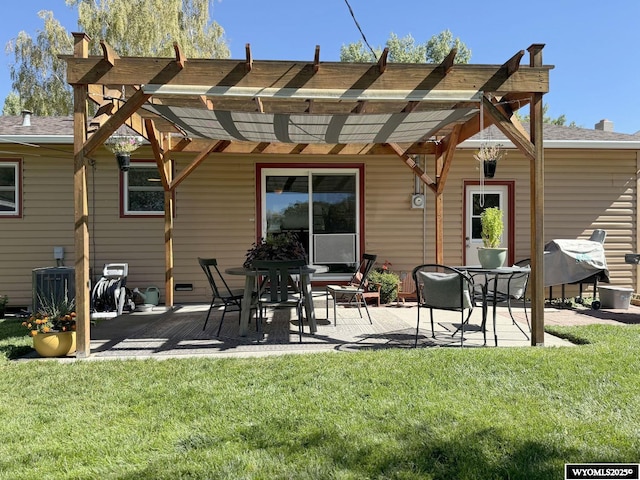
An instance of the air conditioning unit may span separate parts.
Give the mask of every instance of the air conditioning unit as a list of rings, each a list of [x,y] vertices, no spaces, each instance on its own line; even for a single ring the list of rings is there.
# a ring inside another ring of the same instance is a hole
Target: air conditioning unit
[[[411,204],[411,208],[419,209],[423,209],[425,204],[425,198],[424,194],[414,194],[413,196],[412,194]]]
[[[32,311],[37,312],[46,305],[51,303],[70,302],[75,300],[75,269],[71,267],[48,267],[34,269],[32,273]]]

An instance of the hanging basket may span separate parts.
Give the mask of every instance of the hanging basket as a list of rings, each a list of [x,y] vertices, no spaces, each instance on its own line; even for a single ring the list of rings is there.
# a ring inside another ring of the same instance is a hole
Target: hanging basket
[[[122,171],[128,171],[130,166],[130,154],[128,153],[117,153],[116,156],[117,161],[119,169]]]
[[[493,178],[495,174],[497,165],[497,160],[484,160],[483,162],[483,166],[484,174],[485,178]]]

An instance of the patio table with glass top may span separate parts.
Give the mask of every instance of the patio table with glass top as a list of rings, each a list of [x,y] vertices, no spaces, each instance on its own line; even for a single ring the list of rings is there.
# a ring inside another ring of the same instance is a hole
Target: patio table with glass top
[[[481,288],[482,306],[482,329],[484,337],[484,342],[486,345],[486,325],[488,306],[488,294],[492,283],[493,285],[492,291],[495,293],[492,296],[493,318],[493,324],[495,347],[498,343],[497,332],[496,328],[497,300],[498,285],[501,278],[506,281],[514,275],[525,273],[530,273],[531,269],[528,267],[516,266],[518,265],[493,268],[485,268],[479,265],[463,266],[453,267],[459,270],[468,272],[474,279],[478,276],[482,276],[483,280],[482,284],[477,284]],[[528,338],[526,334],[519,325],[515,323],[518,329]]]
[[[260,276],[260,272],[246,267],[232,267],[226,269],[224,272],[230,275],[241,275],[245,276],[245,281],[243,297],[241,303],[241,308],[239,334],[241,336],[247,336],[251,312],[251,305],[256,279],[256,274]],[[317,332],[317,327],[312,294],[311,281],[312,274],[317,273],[323,273],[328,271],[328,267],[321,265],[308,265],[302,268],[300,281],[306,319],[308,320],[311,334]]]

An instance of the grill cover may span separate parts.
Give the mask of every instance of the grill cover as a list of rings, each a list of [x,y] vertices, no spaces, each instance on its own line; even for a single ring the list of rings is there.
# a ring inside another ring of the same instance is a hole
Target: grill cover
[[[600,281],[609,282],[609,275],[602,243],[588,240],[574,239],[555,239],[545,245],[544,260],[544,286],[549,286],[573,283],[579,283],[594,276]]]

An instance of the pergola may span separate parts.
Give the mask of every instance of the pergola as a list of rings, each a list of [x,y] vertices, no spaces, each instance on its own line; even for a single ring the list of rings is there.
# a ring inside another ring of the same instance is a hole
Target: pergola
[[[320,61],[320,47],[316,47],[313,61],[254,61],[248,44],[244,60],[186,59],[178,45],[174,46],[175,58],[120,58],[107,43],[101,42],[103,56],[89,56],[89,39],[84,33],[75,33],[74,55],[67,57],[67,78],[74,90],[74,149],[75,259],[78,357],[90,356],[89,240],[86,159],[125,123],[150,142],[165,192],[165,262],[166,304],[173,306],[173,190],[208,157],[222,153],[312,155],[394,155],[417,175],[434,194],[436,262],[443,263],[443,193],[457,146],[487,126],[496,125],[530,161],[532,345],[544,345],[543,234],[543,129],[542,98],[549,88],[549,66],[542,65],[542,43],[529,46],[529,65],[519,64],[525,52],[521,50],[501,65],[455,64],[455,49],[439,64],[388,64],[386,49],[377,63],[365,64]],[[173,152],[188,152],[194,156],[189,165],[173,177],[170,163]],[[515,110],[530,105],[530,128],[527,133],[514,115]],[[436,158],[431,175],[420,168],[414,157],[427,154]],[[97,103],[97,114],[88,119],[88,100]]]

